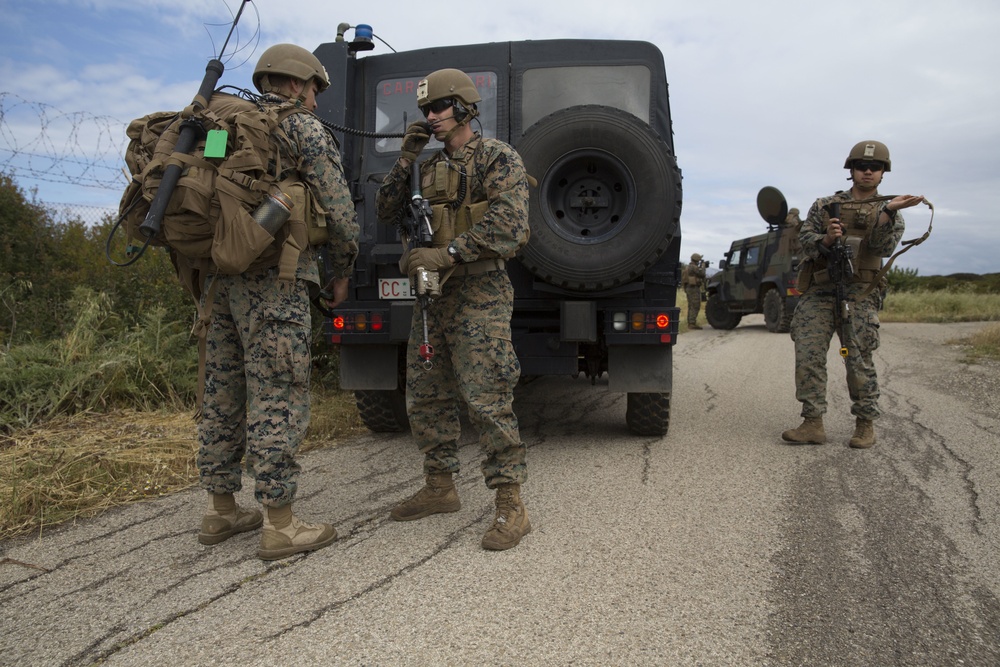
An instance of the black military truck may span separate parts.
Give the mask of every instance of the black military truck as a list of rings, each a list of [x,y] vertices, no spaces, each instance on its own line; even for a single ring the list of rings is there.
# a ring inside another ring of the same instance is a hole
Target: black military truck
[[[356,204],[361,231],[360,250],[349,298],[326,323],[326,335],[340,347],[341,387],[354,391],[362,420],[375,432],[408,429],[404,398],[403,367],[414,302],[407,277],[396,267],[402,249],[398,230],[376,221],[374,204],[377,188],[397,158],[405,125],[422,117],[416,106],[416,85],[427,74],[441,68],[459,68],[470,75],[482,96],[479,119],[484,136],[499,138],[517,148],[537,186],[530,191],[530,243],[506,266],[516,292],[511,333],[524,378],[551,375],[585,375],[594,385],[606,373],[608,391],[627,393],[626,426],[637,435],[662,435],[668,431],[672,382],[672,352],[678,329],[676,291],[679,278],[681,175],[675,157],[663,54],[650,43],[627,41],[565,40],[510,42],[443,47],[388,54],[364,54],[373,44],[357,37],[352,43],[339,39],[315,50],[331,77],[332,88],[319,97],[319,115],[345,131],[339,134],[345,171]],[[441,147],[433,139],[426,152]]]
[[[706,319],[713,328],[727,330],[735,328],[746,314],[763,313],[767,330],[777,333],[788,333],[791,319],[800,294],[797,288],[797,274],[800,257],[796,226],[787,222],[787,205],[783,195],[775,188],[767,186],[758,193],[758,211],[768,225],[767,233],[734,241],[723,259],[718,263],[719,270],[708,279],[707,288]]]

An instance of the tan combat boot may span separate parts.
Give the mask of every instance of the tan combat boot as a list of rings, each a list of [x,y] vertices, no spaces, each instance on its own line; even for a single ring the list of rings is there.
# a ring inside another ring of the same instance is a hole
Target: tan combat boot
[[[258,551],[258,557],[263,560],[277,560],[299,553],[317,550],[330,545],[336,538],[337,534],[333,526],[328,524],[312,524],[300,520],[292,514],[291,504],[280,507],[265,507],[264,526]]]
[[[701,330],[704,328],[696,323],[689,323],[688,325],[689,329],[697,330]]]
[[[874,431],[872,420],[857,417],[855,431],[849,442],[849,446],[853,448],[871,448],[876,442],[876,437]]]
[[[243,510],[237,505],[233,494],[218,494],[208,493],[208,509],[202,519],[201,530],[198,536],[198,540],[201,544],[210,545],[221,543],[236,534],[257,529],[262,525],[263,520],[260,510]]]
[[[530,533],[532,528],[529,520],[527,511],[519,496],[520,484],[504,484],[498,486],[496,490],[496,512],[493,524],[482,539],[482,548],[492,550],[506,550],[518,545],[522,537]]]
[[[448,513],[460,510],[461,505],[451,473],[434,473],[426,475],[426,484],[415,494],[407,500],[396,506],[390,513],[390,519],[397,521],[408,521],[420,519],[436,513]]]
[[[822,417],[807,417],[798,428],[787,430],[782,433],[782,439],[788,442],[803,444],[822,444],[826,442],[826,436]]]

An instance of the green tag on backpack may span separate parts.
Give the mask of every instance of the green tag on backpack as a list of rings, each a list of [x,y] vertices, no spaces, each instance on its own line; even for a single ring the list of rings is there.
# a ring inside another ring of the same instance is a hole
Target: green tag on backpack
[[[205,141],[204,158],[225,158],[228,136],[227,130],[209,130]]]

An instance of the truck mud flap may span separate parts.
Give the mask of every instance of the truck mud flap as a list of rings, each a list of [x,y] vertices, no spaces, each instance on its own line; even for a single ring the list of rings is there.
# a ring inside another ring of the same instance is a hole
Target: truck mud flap
[[[341,346],[340,355],[340,385],[342,389],[353,390],[363,389],[374,390],[385,390],[396,389],[398,385],[398,365],[399,345],[361,345]]]
[[[672,347],[653,345],[613,345],[608,347],[608,387],[610,391],[621,392],[663,393],[672,391]]]

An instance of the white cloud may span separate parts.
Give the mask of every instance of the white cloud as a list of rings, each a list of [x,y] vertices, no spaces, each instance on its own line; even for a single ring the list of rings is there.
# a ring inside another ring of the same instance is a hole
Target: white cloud
[[[988,0],[942,3],[930,0],[846,1],[825,5],[784,0],[683,2],[679,0],[644,0],[609,4],[592,0],[514,1],[462,7],[426,6],[395,0],[350,6],[318,0],[284,3],[260,1],[245,10],[226,65],[224,82],[247,87],[256,57],[270,44],[289,40],[310,48],[334,39],[337,23],[366,23],[397,51],[462,43],[551,38],[639,39],[656,43],[665,54],[679,161],[684,173],[683,247],[717,261],[732,240],[764,231],[755,207],[756,192],[766,184],[780,188],[792,205],[805,210],[815,198],[846,187],[843,159],[856,140],[878,137],[892,149],[894,169],[885,180],[884,192],[925,194],[939,207],[931,240],[899,260],[926,275],[961,270],[1000,271],[1000,230],[990,198],[1000,187],[1000,91],[993,73],[1000,51],[993,33],[1000,20],[1000,5]],[[208,60],[225,39],[237,0],[181,0],[167,4],[145,0],[49,1],[5,7],[0,66],[4,89],[67,112],[80,111],[127,120],[154,110],[181,108],[194,96]],[[927,209],[909,210],[907,218],[913,237],[926,230]]]

